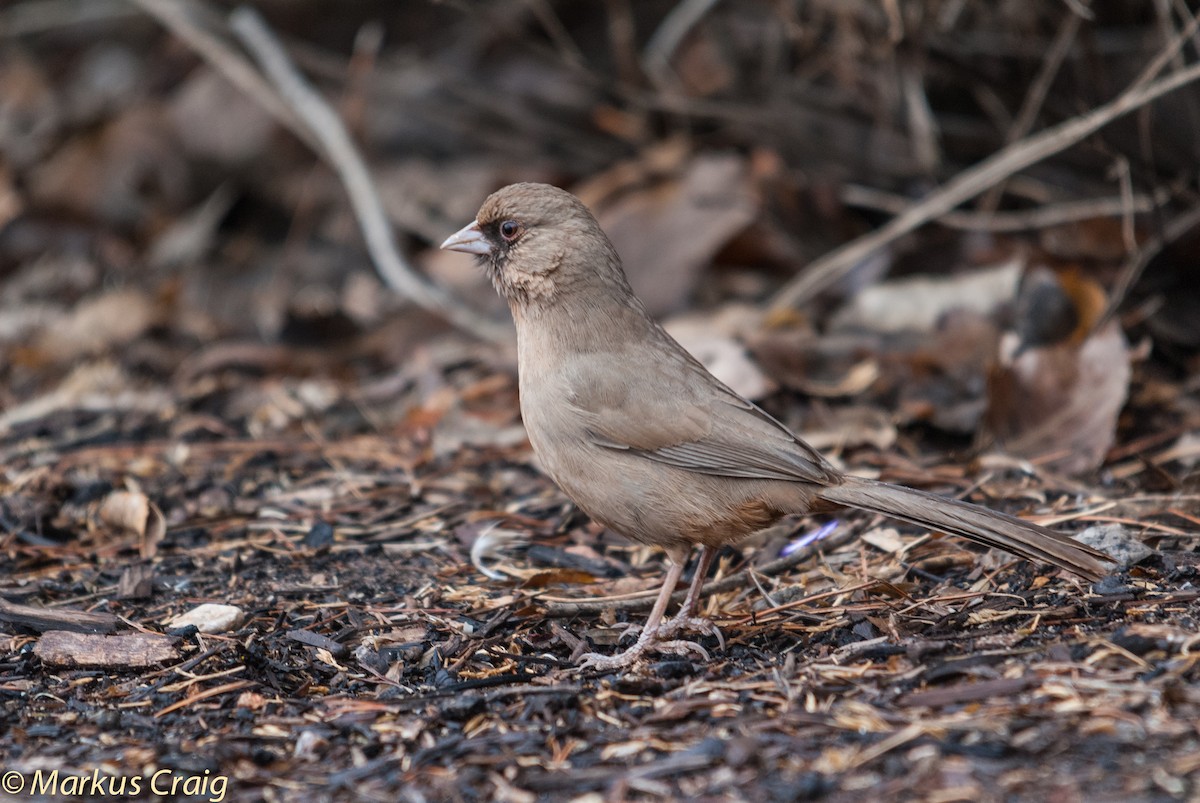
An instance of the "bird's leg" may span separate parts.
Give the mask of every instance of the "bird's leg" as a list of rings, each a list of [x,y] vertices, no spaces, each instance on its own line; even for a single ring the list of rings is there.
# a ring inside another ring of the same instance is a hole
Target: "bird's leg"
[[[660,627],[660,635],[674,635],[678,630],[689,629],[712,633],[716,627],[707,620],[693,615],[699,600],[704,579],[716,553],[715,549],[705,546],[702,550],[686,597],[678,613]],[[652,625],[648,622],[646,626],[632,624],[622,634],[621,638],[644,631]],[[717,631],[716,635],[723,645],[723,639]],[[678,565],[683,565],[681,560]]]
[[[683,630],[697,630],[715,635],[723,648],[724,642],[721,633],[711,621],[694,615],[706,574],[716,553],[716,549],[706,546],[702,550],[689,591],[679,612],[667,622],[661,622],[671,597],[683,571],[685,561],[673,559],[653,609],[636,643],[623,652],[613,656],[605,656],[594,653],[585,654],[581,658],[580,668],[592,668],[604,670],[629,667],[651,650],[681,654],[695,653],[710,661],[710,656],[702,646],[694,642],[668,638]]]
[[[637,641],[625,651],[613,656],[606,656],[594,653],[589,653],[581,656],[579,668],[584,669],[590,668],[608,670],[628,667],[638,661],[651,649],[659,651],[680,653],[695,652],[709,660],[707,652],[699,645],[684,641],[662,641],[660,637],[663,616],[685,566],[682,560],[672,560],[658,597],[646,623]]]
[[[714,635],[723,649],[724,645],[723,635],[713,622],[707,618],[695,615],[704,582],[717,551],[715,547],[703,546],[688,593],[678,613],[659,628],[659,637],[667,637],[675,635],[679,630],[693,630]]]

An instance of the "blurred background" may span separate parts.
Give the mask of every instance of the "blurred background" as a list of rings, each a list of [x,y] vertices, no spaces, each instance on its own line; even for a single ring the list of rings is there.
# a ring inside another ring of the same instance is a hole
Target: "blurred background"
[[[1129,341],[1163,378],[1195,383],[1200,291],[1192,275],[1200,96],[1190,84],[1082,137],[1061,142],[1010,175],[977,184],[966,202],[845,262],[819,286],[792,292],[814,260],[885,224],[970,166],[1183,66],[1194,54],[1191,12],[1183,2],[981,2],[954,0],[831,2],[358,2],[339,4],[292,1],[255,4],[302,74],[335,107],[374,179],[401,253],[452,296],[463,317],[503,323],[507,313],[467,258],[435,250],[442,238],[469,221],[487,193],[517,179],[553,182],[582,196],[617,244],[636,289],[684,342],[744,393],[762,399],[780,387],[836,403],[867,394],[882,424],[926,424],[962,443],[1003,441],[1027,457],[1087,451],[1070,469],[1097,468],[1111,444],[1128,388]],[[250,92],[235,73],[258,68],[225,20],[232,4],[33,0],[0,9],[0,429],[9,437],[55,410],[102,410],[121,431],[191,438],[289,428],[306,414],[343,406],[339,427],[352,432],[398,420],[429,400],[430,384],[408,381],[469,358],[511,368],[511,353],[490,350],[387,287],[371,260],[339,174],[299,125],[271,115],[272,91]],[[1028,445],[1063,404],[1089,408],[1081,425],[1094,436]],[[242,399],[236,380],[246,372],[282,377],[278,400]],[[1031,344],[1070,343],[1072,351],[1021,369]],[[1116,378],[1089,376],[1087,360],[1118,366]],[[803,414],[782,403],[792,424],[806,424]],[[1108,341],[1088,345],[1111,319]]]

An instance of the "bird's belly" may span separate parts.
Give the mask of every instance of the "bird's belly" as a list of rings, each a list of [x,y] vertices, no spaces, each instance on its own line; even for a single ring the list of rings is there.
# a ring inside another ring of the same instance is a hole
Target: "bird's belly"
[[[779,486],[790,486],[794,484],[703,475],[653,461],[634,453],[605,448],[587,442],[566,447],[560,442],[553,449],[539,448],[538,440],[531,431],[531,441],[544,471],[589,516],[628,538],[672,550],[697,544],[716,546],[732,543],[777,521],[792,507],[780,502]]]

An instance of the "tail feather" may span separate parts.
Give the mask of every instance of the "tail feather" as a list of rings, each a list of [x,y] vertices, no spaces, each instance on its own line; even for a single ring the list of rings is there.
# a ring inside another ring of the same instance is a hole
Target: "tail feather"
[[[984,545],[1005,550],[1031,560],[1044,561],[1095,581],[1107,573],[1104,562],[1114,562],[1108,555],[1048,529],[999,512],[914,489],[848,476],[843,484],[821,489],[820,496],[832,502],[877,513],[934,530],[950,533]]]

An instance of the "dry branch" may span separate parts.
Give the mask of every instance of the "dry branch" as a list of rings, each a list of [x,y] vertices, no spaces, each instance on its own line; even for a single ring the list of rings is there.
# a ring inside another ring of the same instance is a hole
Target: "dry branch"
[[[507,328],[465,307],[417,272],[401,254],[378,192],[368,168],[340,118],[327,102],[303,79],[261,17],[250,7],[237,8],[230,16],[230,26],[269,77],[269,84],[241,55],[199,21],[206,18],[210,23],[217,17],[203,6],[181,0],[132,0],[198,51],[218,70],[300,138],[331,165],[343,183],[375,266],[387,285],[420,306],[439,315],[483,339],[501,343],[509,337]]]
[[[1200,78],[1200,62],[1154,81],[1147,81],[1178,49],[1195,28],[1194,20],[1135,82],[1113,100],[1084,115],[1052,127],[1005,148],[978,164],[965,170],[881,228],[844,245],[815,261],[777,293],[770,303],[772,309],[781,310],[796,306],[831,286],[863,260],[900,237],[946,213],[1018,172],[1077,143],[1117,119],[1155,100]]]

